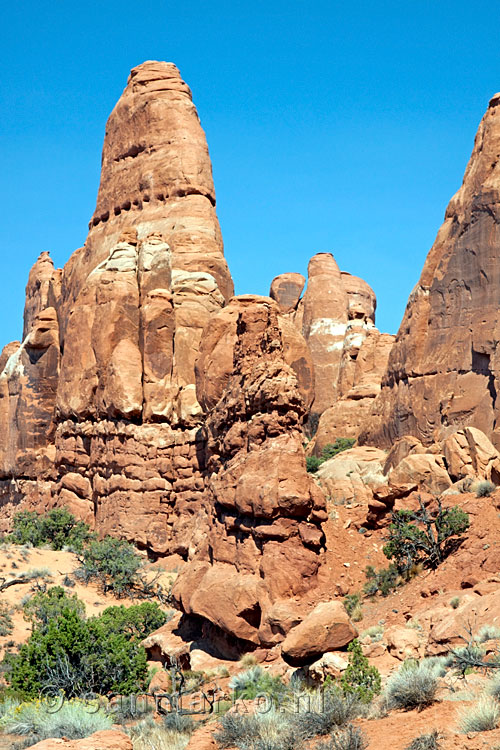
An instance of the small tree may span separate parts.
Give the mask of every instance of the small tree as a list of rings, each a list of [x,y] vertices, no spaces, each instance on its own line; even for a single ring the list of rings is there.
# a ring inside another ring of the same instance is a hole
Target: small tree
[[[85,613],[85,605],[75,595],[68,597],[64,589],[58,585],[49,589],[45,592],[41,591],[32,596],[23,607],[23,615],[25,620],[32,623],[32,630],[37,629],[46,632],[50,622],[58,618],[63,612],[72,610],[76,612],[79,617],[83,617]]]
[[[98,578],[105,592],[110,590],[118,596],[123,596],[128,594],[140,584],[139,570],[142,566],[142,559],[136,552],[133,546],[126,541],[108,536],[101,540],[94,540],[84,549],[78,574],[86,581]]]
[[[458,540],[467,530],[470,524],[468,514],[457,506],[443,509],[440,498],[437,499],[437,510],[430,513],[419,496],[419,507],[418,511],[406,510],[400,510],[393,513],[386,544],[382,550],[387,558],[394,561],[399,573],[404,574],[407,578],[412,567],[417,564],[422,564],[427,567],[436,568],[454,548]]]
[[[9,538],[14,544],[31,544],[36,547],[46,544],[50,545],[54,550],[60,550],[66,546],[72,547],[75,551],[81,551],[85,543],[93,537],[87,524],[76,519],[66,507],[52,509],[45,514],[40,515],[31,511],[22,511],[14,515],[13,524],[13,531]]]
[[[364,703],[369,703],[375,695],[380,693],[381,687],[381,677],[379,672],[375,666],[369,664],[367,657],[365,657],[362,651],[361,645],[356,638],[348,645],[348,652],[350,653],[349,664],[342,677],[341,682],[342,689],[345,695],[353,695]]]

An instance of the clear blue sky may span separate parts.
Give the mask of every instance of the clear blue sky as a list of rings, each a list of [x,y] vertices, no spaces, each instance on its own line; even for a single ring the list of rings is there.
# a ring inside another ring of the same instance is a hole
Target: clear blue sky
[[[226,254],[238,293],[267,293],[273,276],[285,271],[305,271],[309,257],[319,251],[332,251],[342,269],[361,276],[373,286],[378,298],[377,323],[382,330],[395,332],[452,194],[458,189],[472,148],[475,131],[491,95],[500,89],[499,4],[494,0],[335,1],[331,0],[226,2],[221,0],[85,2],[19,0],[2,6],[0,114],[1,152],[0,186],[3,221],[0,236],[3,271],[0,278],[0,341],[4,343],[21,335],[25,285],[30,267],[41,250],[50,250],[56,264],[63,265],[73,250],[83,243],[96,198],[105,121],[126,83],[130,68],[147,59],[175,61],[191,88],[209,142]]]

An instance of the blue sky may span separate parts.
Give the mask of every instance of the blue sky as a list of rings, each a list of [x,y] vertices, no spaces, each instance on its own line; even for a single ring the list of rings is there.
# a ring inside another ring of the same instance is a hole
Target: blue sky
[[[285,271],[305,272],[309,257],[319,251],[332,251],[342,269],[361,276],[372,285],[378,297],[377,324],[383,331],[396,332],[408,297],[443,218],[447,202],[460,185],[477,127],[490,97],[500,88],[498,37],[500,7],[496,1],[433,0],[361,2],[255,0],[248,4],[218,0],[181,2],[80,2],[19,1],[2,7],[0,113],[1,155],[0,190],[3,220],[0,243],[3,271],[0,278],[0,340],[3,344],[21,335],[25,285],[30,267],[42,250],[50,250],[56,264],[63,265],[74,249],[83,244],[96,199],[105,121],[126,83],[130,68],[147,59],[174,60],[191,89],[207,136],[214,169],[219,214],[228,260],[238,293],[267,293],[273,276]]]

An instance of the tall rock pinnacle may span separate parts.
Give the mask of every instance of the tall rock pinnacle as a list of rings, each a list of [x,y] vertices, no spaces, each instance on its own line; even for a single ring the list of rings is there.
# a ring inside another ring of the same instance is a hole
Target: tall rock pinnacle
[[[363,441],[386,446],[402,435],[411,434],[428,444],[465,425],[477,427],[491,437],[496,446],[500,445],[499,401],[500,346],[500,93],[491,100],[477,132],[474,147],[461,187],[447,207],[444,222],[428,255],[419,282],[411,293],[383,381],[382,391],[362,437]]]
[[[124,229],[134,226],[140,240],[153,232],[161,233],[172,253],[172,267],[186,271],[201,271],[209,273],[214,277],[223,296],[227,299],[233,295],[233,284],[223,253],[223,242],[215,208],[215,193],[207,144],[190,91],[174,63],[148,61],[131,70],[126,88],[107,121],[102,157],[101,177],[95,212],[89,226],[89,234],[84,247],[76,251],[65,268],[63,309],[66,313],[76,298],[88,274],[109,255]]]

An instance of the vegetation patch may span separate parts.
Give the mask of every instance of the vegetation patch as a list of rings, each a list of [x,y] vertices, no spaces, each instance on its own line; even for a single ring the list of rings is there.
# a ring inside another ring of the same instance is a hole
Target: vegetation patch
[[[496,728],[500,718],[500,705],[492,696],[482,695],[473,706],[466,709],[459,714],[459,728],[462,733],[491,731]]]
[[[13,531],[6,539],[12,543],[24,545],[29,544],[35,547],[47,545],[56,551],[68,547],[74,551],[81,551],[86,543],[94,537],[88,525],[76,519],[65,507],[52,509],[44,514],[39,514],[33,511],[22,511],[14,515],[13,522]]]
[[[320,467],[324,463],[328,460],[334,457],[340,453],[353,447],[355,443],[355,439],[351,438],[337,438],[334,442],[326,445],[323,449],[320,456],[310,456],[306,457],[306,468],[309,473],[315,473]]]
[[[412,568],[416,565],[421,564],[425,567],[434,569],[457,547],[461,537],[467,530],[470,524],[468,514],[457,506],[444,509],[439,498],[436,499],[437,510],[430,512],[419,497],[419,511],[405,510],[393,512],[387,542],[383,549],[384,553],[389,560],[393,560],[399,574],[409,578]]]
[[[168,616],[154,603],[147,602],[129,607],[110,607],[99,616],[85,619],[81,603],[74,596],[69,598],[59,586],[46,592],[38,594],[26,604],[27,616],[33,624],[33,631],[28,641],[20,647],[18,653],[8,653],[4,659],[5,677],[13,693],[27,699],[35,698],[40,695],[62,695],[69,699],[92,692],[100,695],[127,695],[144,692],[148,683],[147,655],[140,642],[148,633],[164,624]]]
[[[389,708],[411,709],[424,707],[434,702],[438,685],[439,673],[437,666],[427,661],[420,662],[405,662],[398,671],[389,677],[385,690],[385,697]]]

